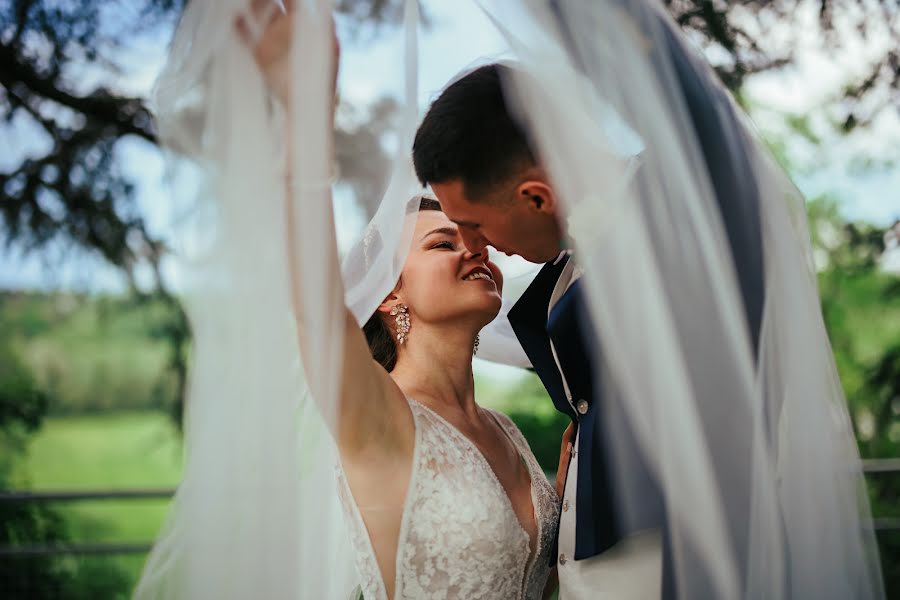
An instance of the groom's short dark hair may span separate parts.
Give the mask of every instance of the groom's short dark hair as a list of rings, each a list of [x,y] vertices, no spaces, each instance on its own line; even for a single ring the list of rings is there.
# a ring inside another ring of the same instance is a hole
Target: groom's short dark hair
[[[522,170],[535,164],[535,159],[523,130],[509,113],[503,89],[503,79],[509,76],[511,67],[497,64],[491,64],[476,69],[448,86],[432,104],[417,131],[413,146],[413,161],[417,175],[422,185],[461,180],[468,198],[476,199]]]

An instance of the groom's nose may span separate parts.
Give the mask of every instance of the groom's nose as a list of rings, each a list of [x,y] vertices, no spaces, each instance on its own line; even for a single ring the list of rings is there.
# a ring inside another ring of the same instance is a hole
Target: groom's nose
[[[465,247],[473,254],[486,253],[486,249],[488,245],[488,240],[476,231],[468,228],[460,228],[460,234]]]
[[[467,251],[464,256],[464,260],[469,261],[467,260],[479,259],[486,264],[489,259],[488,249],[485,245],[480,251],[476,252],[467,247]]]

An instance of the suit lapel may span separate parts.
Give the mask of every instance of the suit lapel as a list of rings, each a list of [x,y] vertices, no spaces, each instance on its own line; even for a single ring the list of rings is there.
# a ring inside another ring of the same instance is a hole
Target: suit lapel
[[[575,418],[571,408],[566,398],[561,377],[554,360],[547,331],[548,306],[556,283],[569,257],[565,257],[557,263],[550,262],[545,265],[525,292],[508,314],[509,321],[519,341],[558,410]]]

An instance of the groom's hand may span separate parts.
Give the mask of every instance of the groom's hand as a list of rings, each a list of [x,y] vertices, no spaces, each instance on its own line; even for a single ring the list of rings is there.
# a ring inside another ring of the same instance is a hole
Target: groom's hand
[[[252,0],[248,15],[238,17],[235,22],[236,32],[245,45],[251,50],[254,59],[273,94],[285,108],[290,108],[290,58],[296,0]],[[335,97],[340,49],[332,20],[332,45],[333,55],[332,96]]]
[[[559,463],[556,478],[556,490],[559,498],[563,498],[569,462],[573,446],[574,423],[570,423],[563,435],[562,439]]]

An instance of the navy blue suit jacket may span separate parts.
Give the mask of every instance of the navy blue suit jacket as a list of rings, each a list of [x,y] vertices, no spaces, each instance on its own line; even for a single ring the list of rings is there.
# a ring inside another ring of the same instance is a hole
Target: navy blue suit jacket
[[[577,428],[579,453],[576,496],[576,521],[575,560],[593,557],[609,549],[629,533],[648,528],[664,528],[662,497],[642,458],[617,397],[607,397],[599,392],[608,390],[603,380],[602,360],[579,281],[572,284],[548,314],[550,298],[568,257],[556,263],[547,263],[507,316],[511,325],[556,408],[570,417]],[[572,408],[584,400],[588,405],[584,415]],[[626,511],[619,499],[632,498]],[[568,385],[572,400],[566,395],[562,375]],[[559,367],[554,359],[551,340],[559,362]],[[636,496],[642,499],[639,505],[632,502]]]

